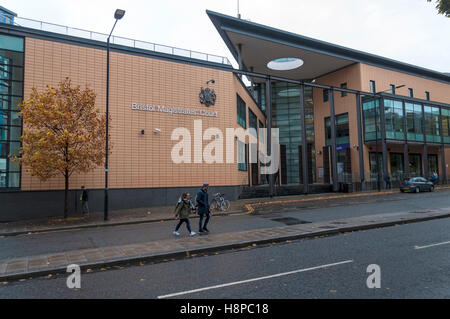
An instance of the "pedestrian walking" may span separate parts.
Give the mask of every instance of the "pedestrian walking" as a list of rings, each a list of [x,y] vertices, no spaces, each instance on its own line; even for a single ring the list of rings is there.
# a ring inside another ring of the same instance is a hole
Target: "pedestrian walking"
[[[89,216],[90,211],[89,213],[88,198],[89,196],[87,188],[86,190],[84,185],[80,188],[82,189],[82,193],[80,197],[80,199],[82,203],[82,211],[83,217],[84,215]]]
[[[386,188],[388,189],[392,189],[391,179],[389,174],[387,173],[385,176]]]
[[[208,223],[210,219],[210,208],[208,196],[208,192],[207,192],[209,185],[208,183],[203,183],[203,184],[199,191],[197,192],[196,199],[198,209],[198,213],[200,217],[199,222],[199,233],[200,233],[210,232],[207,228]],[[206,217],[204,224],[203,223],[203,219]]]
[[[181,197],[181,201],[178,202],[175,209],[175,219],[180,219],[180,220],[176,227],[174,232],[173,233],[174,235],[179,236],[180,234],[178,231],[182,224],[185,223],[190,236],[194,236],[196,233],[191,230],[189,219],[189,216],[192,209],[192,203],[190,199],[190,194],[188,193],[183,193]]]

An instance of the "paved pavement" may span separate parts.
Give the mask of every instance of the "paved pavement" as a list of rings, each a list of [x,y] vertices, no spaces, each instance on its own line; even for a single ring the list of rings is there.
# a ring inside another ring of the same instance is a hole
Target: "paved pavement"
[[[449,239],[450,218],[417,223],[348,233],[340,235],[270,244],[219,253],[212,253],[161,263],[142,262],[128,267],[116,266],[81,272],[81,289],[68,289],[66,285],[67,273],[0,284],[0,298],[84,298],[88,299],[103,298],[149,298],[204,299],[215,298],[228,304],[234,302],[229,298],[331,298],[450,298],[450,246]],[[368,276],[367,267],[372,264],[379,265],[381,273],[380,288],[369,289],[366,284]],[[179,317],[179,307],[169,307],[166,311],[166,316]],[[331,304],[331,311],[335,311],[336,304]],[[271,308],[270,313],[274,316],[277,311]],[[220,313],[215,312],[213,316],[217,317]]]
[[[173,219],[173,206],[159,206],[125,210],[111,211],[107,222],[103,220],[103,213],[99,212],[92,213],[89,217],[75,216],[67,219],[59,218],[48,218],[14,222],[0,223],[0,236],[14,236],[23,234],[85,228],[92,228],[149,223],[164,221],[168,221]],[[389,194],[399,194],[398,190],[389,190],[380,192],[373,191],[348,194],[338,194],[334,193],[303,195],[286,196],[280,197],[250,199],[233,201],[230,210],[226,212],[217,212],[213,215],[219,216],[238,215],[253,213],[256,210],[269,206],[275,207],[276,210],[281,206],[285,205],[293,207],[297,204],[301,206],[313,202],[319,202],[325,200],[333,200],[340,199],[344,200],[359,199],[365,197],[374,197],[383,196]],[[436,189],[447,190],[450,186],[440,186]],[[198,217],[192,214],[193,219]]]
[[[212,234],[246,231],[305,223],[318,222],[369,215],[392,213],[402,211],[418,211],[430,208],[441,208],[450,207],[450,190],[443,190],[432,193],[410,194],[402,194],[398,192],[381,196],[370,196],[348,197],[324,200],[311,200],[299,201],[287,204],[275,204],[258,207],[251,213],[237,214],[222,216],[212,216],[209,227]],[[160,222],[140,223],[107,227],[79,228],[19,235],[0,237],[0,260],[38,255],[52,255],[69,251],[93,249],[127,245],[145,242],[173,239],[172,233],[176,224],[174,220]],[[196,231],[198,227],[198,219],[191,219],[191,226]],[[189,237],[184,225],[180,230],[182,238]]]
[[[419,212],[405,212],[373,215],[313,223],[246,231],[198,236],[186,240],[182,238],[176,240],[172,239],[127,245],[106,247],[93,249],[68,251],[62,253],[41,255],[10,259],[0,260],[0,280],[6,280],[28,276],[44,275],[56,272],[65,272],[67,265],[75,263],[86,269],[96,267],[104,267],[132,261],[161,260],[181,257],[206,252],[216,252],[221,250],[238,248],[274,242],[341,233],[348,231],[360,230],[406,223],[416,222],[439,218],[450,217],[450,208],[445,209],[431,209],[427,211],[423,210]]]

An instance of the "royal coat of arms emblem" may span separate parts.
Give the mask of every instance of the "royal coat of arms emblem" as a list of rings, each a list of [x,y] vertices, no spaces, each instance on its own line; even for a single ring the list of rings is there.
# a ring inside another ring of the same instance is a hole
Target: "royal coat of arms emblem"
[[[203,104],[207,107],[208,107],[215,104],[216,98],[216,94],[214,90],[215,89],[206,88],[206,89],[202,87],[199,95],[201,104]]]

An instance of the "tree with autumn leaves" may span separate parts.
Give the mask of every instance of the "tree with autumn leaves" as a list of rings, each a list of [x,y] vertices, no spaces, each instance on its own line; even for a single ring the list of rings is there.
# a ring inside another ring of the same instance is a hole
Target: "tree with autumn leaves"
[[[101,114],[95,106],[96,93],[87,86],[83,89],[78,86],[72,86],[71,79],[67,78],[56,87],[46,86],[44,91],[40,92],[34,87],[29,97],[21,103],[21,115],[23,119],[23,133],[22,140],[23,146],[21,150],[20,157],[15,159],[28,169],[32,176],[36,176],[43,182],[62,173],[65,181],[64,218],[68,218],[68,204],[69,178],[76,172],[86,173],[103,164],[105,155],[106,116]]]

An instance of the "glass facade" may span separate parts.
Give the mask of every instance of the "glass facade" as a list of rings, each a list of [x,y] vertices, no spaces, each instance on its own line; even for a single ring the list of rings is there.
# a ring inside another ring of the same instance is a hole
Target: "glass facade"
[[[442,126],[442,131],[443,135],[444,143],[450,143],[450,109],[441,108]]]
[[[444,107],[434,106],[405,101],[398,100],[384,98],[385,130],[387,140],[398,140],[402,141],[406,139],[410,141],[433,143],[450,143],[450,110]],[[376,138],[376,130],[378,133],[378,139],[381,139],[381,133],[379,100],[365,100],[363,104],[364,136],[366,142],[374,141]],[[406,119],[406,133],[404,124]]]
[[[365,141],[372,141],[376,139],[376,135],[378,135],[378,138],[381,138],[380,127],[379,103],[379,100],[372,100],[363,102],[363,107],[364,129],[364,135]]]
[[[392,181],[399,181],[403,180],[404,174],[404,154],[400,153],[390,153],[390,168],[391,177]]]
[[[343,113],[345,114],[340,114],[335,116],[336,122],[336,144],[341,145],[350,144],[349,121],[348,113]],[[325,118],[326,141],[326,146],[331,146],[332,143],[331,138],[331,122],[330,117]]]
[[[422,127],[423,117],[422,107],[420,104],[416,104],[405,102],[405,108],[407,123],[407,139],[410,141],[419,141],[424,142],[423,125]]]
[[[401,101],[385,99],[384,101],[385,113],[385,118],[386,124],[385,122],[386,138],[389,139],[396,139],[401,140],[405,138],[404,132],[403,121],[404,117],[403,108],[403,104]]]
[[[300,159],[299,146],[302,145],[302,132],[300,106],[300,86],[283,82],[275,82],[272,86],[272,105],[273,127],[279,129],[280,145],[286,145],[286,169],[287,183],[300,183],[299,172],[299,163]],[[312,88],[305,86],[305,115],[307,142],[311,151],[312,167],[308,169],[315,173],[314,125]]]
[[[9,36],[0,34],[0,188],[20,188],[20,167],[18,163],[11,161],[10,156],[19,155],[21,145],[22,123],[19,113],[19,105],[23,98],[24,52],[24,42],[23,38]]]
[[[440,115],[440,111],[438,107],[433,107],[425,105],[424,108],[425,131],[425,133],[427,142],[432,142],[439,143],[441,142],[440,129],[440,121],[439,119]]]

